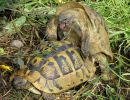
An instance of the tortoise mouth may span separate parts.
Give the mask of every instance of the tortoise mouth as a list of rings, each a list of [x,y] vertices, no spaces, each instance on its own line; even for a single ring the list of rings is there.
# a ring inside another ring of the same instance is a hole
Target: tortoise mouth
[[[65,23],[60,23],[59,25],[60,29],[65,30],[63,29],[67,26],[66,25]]]

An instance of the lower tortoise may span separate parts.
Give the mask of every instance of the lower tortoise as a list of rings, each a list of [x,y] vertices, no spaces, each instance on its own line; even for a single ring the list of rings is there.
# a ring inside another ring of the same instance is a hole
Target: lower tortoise
[[[54,100],[57,98],[58,100],[59,95],[68,90],[90,79],[94,76],[95,70],[96,70],[94,65],[90,62],[92,61],[87,60],[88,63],[85,66],[84,61],[84,59],[81,52],[79,48],[73,46],[68,42],[64,41],[64,42],[53,41],[52,43],[51,41],[45,45],[41,45],[39,49],[42,54],[42,56],[35,56],[31,58],[28,64],[28,67],[24,69],[22,69],[16,72],[13,76],[13,84],[15,88],[20,89],[27,89],[37,94],[41,94],[44,96],[45,100]],[[91,68],[95,69],[94,71],[90,70]],[[65,100],[61,98],[60,98],[60,100]]]

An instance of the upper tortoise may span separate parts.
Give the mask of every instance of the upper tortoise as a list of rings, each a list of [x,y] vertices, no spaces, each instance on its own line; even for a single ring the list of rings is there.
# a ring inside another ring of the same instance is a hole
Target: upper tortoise
[[[111,51],[108,33],[105,25],[103,19],[98,13],[87,6],[77,2],[68,2],[58,7],[55,15],[50,21],[48,24],[46,33],[47,31],[48,40],[67,40],[71,42],[72,44],[77,46],[81,48],[81,50],[86,58],[87,59],[91,59],[91,60],[94,64],[97,63],[98,63],[101,69],[102,73],[102,75],[101,75],[104,80],[109,80],[110,78],[110,73],[107,67],[108,67],[108,59],[110,62],[113,58],[113,55]]]

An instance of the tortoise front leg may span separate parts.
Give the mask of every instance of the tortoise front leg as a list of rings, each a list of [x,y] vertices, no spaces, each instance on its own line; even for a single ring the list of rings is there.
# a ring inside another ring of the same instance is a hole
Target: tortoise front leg
[[[58,25],[56,17],[55,17],[51,19],[47,25],[46,32],[46,33],[48,40],[57,40],[57,27]]]
[[[42,95],[44,99],[45,100],[56,100],[57,96],[54,94],[47,93],[43,92]]]
[[[85,57],[86,59],[89,55],[89,51],[90,47],[89,36],[83,36],[82,39],[81,48],[81,52],[82,50],[83,54]],[[87,34],[87,33],[86,32],[86,34]]]
[[[51,94],[43,92],[42,96],[43,95],[44,100],[74,100],[72,94],[70,93],[68,94],[67,92],[63,92],[58,94]]]

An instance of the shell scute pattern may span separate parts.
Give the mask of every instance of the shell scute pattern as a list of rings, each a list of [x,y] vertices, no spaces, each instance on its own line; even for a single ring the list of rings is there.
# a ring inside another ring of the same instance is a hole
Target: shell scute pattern
[[[60,77],[60,76],[57,69],[56,68],[54,63],[52,62],[48,62],[45,64],[44,65],[41,70],[41,75],[44,75],[42,76],[49,80],[52,80]]]
[[[46,93],[60,93],[73,87],[78,85],[83,82],[89,79],[89,76],[87,76],[88,70],[86,66],[88,65],[84,65],[84,61],[80,53],[78,48],[71,46],[68,44],[64,44],[63,42],[62,46],[58,47],[54,52],[56,53],[54,55],[53,51],[52,51],[49,56],[44,58],[44,56],[37,56],[32,58],[28,64],[29,65],[30,65],[25,74],[21,73],[16,73],[20,76],[22,76],[30,82],[36,88],[41,91],[42,91]],[[61,47],[61,51],[60,49]],[[67,83],[66,81],[67,79]],[[57,50],[59,51],[56,51]]]
[[[59,66],[60,70],[61,71],[63,75],[69,74],[69,73],[73,72],[73,67],[72,62],[71,62],[69,57],[68,56],[67,54],[66,56],[66,52],[62,52],[58,54],[59,55],[54,56],[54,58]]]

